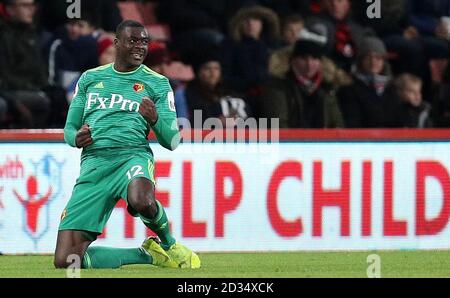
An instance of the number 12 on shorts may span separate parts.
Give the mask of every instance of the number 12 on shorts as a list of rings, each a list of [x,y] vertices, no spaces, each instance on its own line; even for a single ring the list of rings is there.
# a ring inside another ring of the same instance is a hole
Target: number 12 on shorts
[[[139,165],[135,165],[129,170],[128,170],[126,174],[129,180],[130,180],[134,177],[138,176],[139,175],[144,175],[144,172],[142,171],[143,167]]]

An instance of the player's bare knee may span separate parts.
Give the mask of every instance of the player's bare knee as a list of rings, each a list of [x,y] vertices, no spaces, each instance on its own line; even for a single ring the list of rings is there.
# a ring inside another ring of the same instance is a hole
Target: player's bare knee
[[[153,218],[155,215],[156,217],[157,209],[157,205],[155,200],[153,196],[151,196],[148,194],[142,193],[129,200],[129,202],[134,209],[140,214],[141,214],[145,216]]]
[[[149,207],[150,212],[152,215],[152,217],[156,217],[158,211],[158,207],[155,199],[153,198],[151,198],[148,203],[149,203],[148,209]]]
[[[67,268],[70,264],[68,263],[66,258],[64,256],[60,255],[55,255],[54,260],[54,267],[57,269],[63,269]]]
[[[76,268],[81,269],[83,265],[83,258],[82,256],[81,258],[79,253],[72,253],[74,254],[64,255],[66,254],[55,255],[54,260],[54,265],[56,269],[65,269],[70,267],[72,268]]]
[[[144,214],[151,215],[152,219],[155,215],[156,217],[157,210],[157,206],[155,201],[148,198],[144,198],[139,201],[137,210],[138,210],[139,213]]]
[[[158,209],[156,201],[154,196],[153,193],[147,193],[145,196],[145,198],[142,198],[145,203],[145,207],[147,211],[147,214],[150,214],[151,218],[155,217],[157,213]]]

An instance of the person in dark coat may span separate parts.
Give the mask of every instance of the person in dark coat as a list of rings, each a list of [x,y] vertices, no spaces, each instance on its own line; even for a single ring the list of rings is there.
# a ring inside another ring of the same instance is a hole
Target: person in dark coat
[[[394,83],[396,90],[401,102],[398,108],[397,117],[401,127],[414,128],[428,128],[433,127],[432,118],[431,104],[423,100],[422,95],[422,81],[419,77],[405,73],[396,78]]]
[[[285,78],[274,78],[267,84],[260,102],[261,117],[270,118],[279,118],[279,128],[334,128],[343,127],[343,120],[340,112],[335,94],[335,89],[333,84],[324,79],[322,71],[322,57],[325,51],[325,45],[318,40],[312,38],[311,34],[307,37],[297,40],[290,58],[290,68]]]
[[[390,63],[395,74],[410,73],[420,77],[426,82],[430,79],[428,76],[428,64],[429,60],[446,58],[449,50],[448,41],[450,37],[450,27],[446,25],[445,19],[450,13],[450,0],[391,0],[381,2],[382,18],[367,18],[367,8],[369,4],[364,1],[354,1],[353,5],[357,19],[361,24],[374,28],[378,36],[382,39],[386,46],[390,57]],[[425,89],[430,86],[424,85]]]
[[[7,17],[7,21],[0,24],[0,94],[8,103],[9,108],[14,119],[13,127],[22,128],[42,128],[47,126],[47,118],[50,111],[50,100],[42,90],[47,84],[46,68],[40,53],[39,45],[33,21],[36,8],[35,4],[33,0],[8,0],[4,1]]]
[[[446,128],[450,128],[450,66],[447,62],[447,66],[443,69],[436,72],[438,72],[435,79],[433,88],[432,99],[433,123],[435,127]]]
[[[215,123],[220,126],[225,127],[235,127],[238,123],[238,119],[245,121],[250,115],[250,110],[243,97],[226,86],[222,78],[222,68],[220,62],[219,55],[212,50],[209,52],[203,53],[192,58],[191,64],[193,65],[195,75],[195,79],[189,82],[185,88],[179,88],[175,93],[175,101],[179,103],[185,103],[187,107],[189,120],[191,127],[198,128],[203,128],[204,121],[209,118],[214,118]],[[200,110],[202,115],[200,120]]]
[[[90,13],[84,13],[80,19],[68,19],[65,25],[57,30],[55,37],[47,47],[48,64],[49,74],[49,83],[63,88],[67,89],[73,81],[78,79],[82,72],[95,67],[99,65],[97,47],[97,39],[95,32],[96,27],[94,22],[93,17]]]
[[[316,16],[308,18],[306,21],[306,26],[311,26],[315,23],[321,23],[325,25],[327,29],[327,54],[336,64],[340,68],[348,72],[351,70],[351,67],[357,55],[359,45],[366,36],[374,36],[375,32],[371,29],[367,27],[364,27],[355,22],[351,14],[351,0],[323,0],[323,13]]]
[[[353,74],[353,84],[340,89],[338,95],[346,126],[350,128],[385,128],[399,126],[394,114],[398,104],[398,98],[391,84],[392,80],[389,64],[386,60],[386,47],[380,39],[373,37],[367,37],[361,45]]]
[[[252,6],[238,11],[230,22],[230,39],[223,42],[221,50],[221,58],[222,70],[225,83],[233,89],[245,95],[251,105],[253,111],[257,112],[256,102],[261,94],[262,87],[269,77],[268,66],[271,51],[279,36],[279,21],[275,12],[267,8],[259,6]]]
[[[0,96],[0,128],[4,128],[6,124],[6,120],[8,111],[8,105],[6,101],[2,98]]]

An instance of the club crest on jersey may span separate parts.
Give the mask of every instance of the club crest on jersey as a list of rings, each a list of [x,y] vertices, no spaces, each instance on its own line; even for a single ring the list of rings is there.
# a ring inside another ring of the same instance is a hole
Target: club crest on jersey
[[[135,83],[133,87],[134,91],[138,93],[144,91],[144,89],[145,89],[143,84],[141,83]]]
[[[64,209],[61,215],[60,219],[61,221],[64,220],[64,219],[67,215],[67,211],[68,210]]]

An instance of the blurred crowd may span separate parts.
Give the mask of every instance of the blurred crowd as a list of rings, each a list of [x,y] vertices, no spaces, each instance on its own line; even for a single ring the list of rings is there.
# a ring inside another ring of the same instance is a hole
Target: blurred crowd
[[[269,118],[278,118],[280,128],[417,128],[450,127],[450,0],[381,0],[381,18],[368,18],[368,1],[350,0],[157,0],[133,2],[152,5],[152,23],[167,25],[170,33],[167,38],[154,38],[149,44],[149,54],[144,64],[170,78],[175,94],[178,117],[189,119],[193,127],[201,127],[205,119],[213,117],[228,126],[235,126],[238,120]],[[66,12],[69,2],[58,0],[0,0],[0,128],[62,128],[79,75],[85,70],[114,62],[115,49],[113,44],[115,27],[122,21],[124,14],[120,0],[81,0],[81,18],[69,19]],[[192,68],[192,76],[184,80],[166,71],[175,60]],[[200,114],[193,111],[201,111],[202,121],[193,121]],[[150,16],[141,14],[144,21]]]

